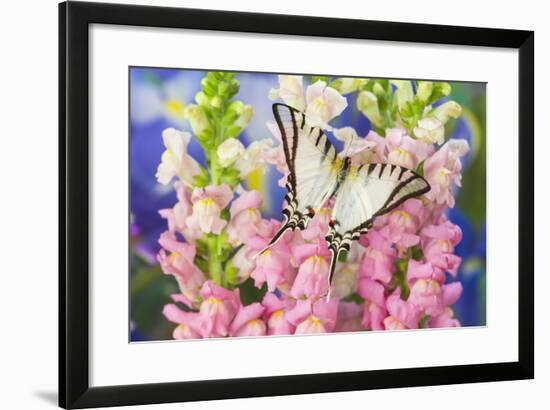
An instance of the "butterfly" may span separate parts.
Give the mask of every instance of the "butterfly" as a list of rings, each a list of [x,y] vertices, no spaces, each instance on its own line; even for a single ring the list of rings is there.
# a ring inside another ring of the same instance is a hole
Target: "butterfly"
[[[306,115],[302,112],[284,104],[277,103],[272,106],[274,116],[281,134],[284,154],[289,173],[286,184],[287,192],[285,199],[286,205],[282,212],[284,219],[280,228],[269,243],[259,254],[273,246],[287,231],[307,228],[309,222],[328,200],[334,198],[331,220],[325,237],[331,257],[328,279],[329,290],[339,256],[344,251],[349,251],[352,243],[371,228],[376,217],[389,212],[408,199],[422,195],[430,190],[430,185],[423,177],[412,170],[396,165],[382,163],[352,164],[351,157],[338,155],[335,148],[321,128],[308,125]]]

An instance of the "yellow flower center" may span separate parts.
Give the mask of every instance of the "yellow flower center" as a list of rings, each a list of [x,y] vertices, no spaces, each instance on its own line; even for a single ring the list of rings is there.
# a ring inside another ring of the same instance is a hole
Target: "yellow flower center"
[[[216,298],[212,296],[211,296],[207,299],[207,303],[208,301],[209,303],[217,305],[221,303],[222,302],[221,299]]]
[[[392,213],[398,218],[398,222],[402,225],[403,225],[409,220],[410,216],[410,215],[407,211],[401,210],[397,210]]]
[[[450,185],[450,176],[451,172],[447,169],[443,167],[441,167],[436,174],[436,180],[439,185],[447,186]]]
[[[172,252],[169,256],[169,260],[172,264],[179,256],[182,256],[177,252]]]
[[[367,256],[373,259],[378,260],[382,259],[384,255],[383,254],[380,250],[369,247],[366,252]]]
[[[330,217],[332,214],[332,209],[330,208],[319,208],[318,211],[317,210],[319,216],[321,216],[325,217],[325,216],[330,218]]]
[[[165,106],[168,112],[172,115],[176,117],[183,117],[184,115],[184,111],[185,107],[183,103],[176,99],[172,98],[165,101]]]
[[[212,198],[209,197],[199,200],[199,203],[204,206],[210,206],[214,204],[214,200]]]
[[[442,252],[451,252],[452,250],[452,246],[449,240],[440,240],[439,239],[438,244]]]
[[[314,265],[318,264],[320,265],[319,268],[322,268],[325,263],[325,261],[324,257],[316,255],[312,255],[314,256],[310,256],[308,259],[309,262]]]
[[[309,321],[310,319],[311,323],[317,326],[321,325],[321,321],[318,317],[314,316],[310,316]]]

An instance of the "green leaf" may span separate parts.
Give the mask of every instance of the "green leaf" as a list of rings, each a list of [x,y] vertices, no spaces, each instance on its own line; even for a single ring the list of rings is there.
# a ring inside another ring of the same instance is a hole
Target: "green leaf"
[[[204,168],[200,167],[201,173],[201,174],[194,176],[193,181],[193,185],[200,188],[203,188],[207,186],[209,181],[209,176],[207,172]]]
[[[399,285],[400,289],[400,296],[402,300],[407,300],[410,293],[410,289],[408,285],[407,280],[406,274],[408,266],[408,259],[398,259],[395,264],[396,268],[396,272],[394,273],[394,277],[397,281]]]
[[[242,128],[240,126],[236,125],[230,125],[225,128],[224,135],[224,139],[231,138],[237,138],[241,132],[242,130]]]
[[[240,290],[240,294],[241,302],[245,305],[249,305],[249,304],[262,301],[264,296],[267,291],[267,284],[265,284],[260,288],[255,287],[253,278],[248,278],[248,279],[236,287]]]
[[[240,173],[237,169],[230,167],[223,169],[220,176],[220,181],[221,183],[225,183],[231,186],[232,187],[234,187],[239,184],[240,180]]]
[[[415,245],[414,247],[410,248],[411,250],[411,258],[415,260],[420,261],[424,258],[423,250],[422,249],[419,245]]]
[[[419,328],[425,328],[427,327],[427,323],[430,318],[430,316],[425,314],[421,319],[419,323]]]
[[[416,96],[422,103],[427,104],[431,95],[432,95],[433,89],[433,82],[429,81],[420,81],[418,82],[417,83],[417,89]]]
[[[427,105],[430,105],[442,98],[447,96],[451,94],[452,89],[449,83],[443,82],[433,82],[432,93],[427,101]]]
[[[360,296],[360,295],[356,293],[352,293],[343,299],[344,302],[352,302],[358,304],[363,304],[365,301],[365,299]]]
[[[348,251],[346,251],[345,249],[341,251],[340,252],[338,255],[338,262],[345,262],[347,259],[348,255]]]
[[[424,160],[422,161],[421,161],[417,168],[415,172],[419,175],[423,177],[424,175],[424,168],[425,160]]]
[[[137,330],[151,339],[162,340],[166,340],[171,338],[171,334],[174,328],[174,324],[162,318],[162,310],[164,305],[171,302],[170,295],[178,291],[177,283],[172,277],[162,274],[159,264],[148,269],[132,272],[131,276],[130,285],[131,293],[130,316]]]
[[[230,261],[226,264],[225,269],[225,278],[228,284],[233,285],[233,286],[238,285],[240,281],[239,272],[239,268],[235,267]]]
[[[144,268],[136,271],[131,278],[130,290],[132,295],[139,293],[149,286],[154,282],[164,276],[160,268],[160,265],[156,265]]]
[[[311,84],[313,84],[317,82],[318,81],[322,81],[328,84],[331,82],[329,76],[312,76],[311,80]]]
[[[416,98],[404,104],[402,108],[399,110],[400,116],[404,124],[407,129],[412,130],[416,126],[418,121],[422,118],[425,105]]]
[[[230,217],[230,212],[229,208],[225,208],[221,211],[220,216],[220,218],[226,221],[229,221]]]
[[[201,271],[206,272],[208,271],[208,263],[206,259],[205,259],[201,256],[197,255],[194,260],[194,262]]]

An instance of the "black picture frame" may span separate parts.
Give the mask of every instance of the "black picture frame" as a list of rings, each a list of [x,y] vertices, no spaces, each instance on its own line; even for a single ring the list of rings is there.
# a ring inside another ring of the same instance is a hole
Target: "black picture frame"
[[[534,35],[532,31],[511,30],[296,16],[96,3],[66,2],[59,5],[59,403],[63,408],[79,408],[297,394],[525,379],[534,378]],[[89,178],[88,113],[89,25],[93,23],[238,32],[312,36],[507,48],[519,50],[519,130],[519,213],[518,316],[519,320],[518,361],[514,362],[286,376],[97,387],[89,387],[89,295],[89,236]]]

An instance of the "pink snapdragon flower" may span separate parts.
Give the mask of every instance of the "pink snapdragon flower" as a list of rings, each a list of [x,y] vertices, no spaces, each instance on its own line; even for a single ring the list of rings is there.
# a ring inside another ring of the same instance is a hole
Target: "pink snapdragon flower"
[[[419,327],[419,323],[422,316],[422,310],[408,301],[401,300],[399,289],[395,291],[386,299],[386,307],[391,318],[387,318],[383,321],[387,329],[396,329],[403,328],[415,329]]]
[[[256,235],[265,236],[269,234],[269,227],[262,223],[262,219],[261,214],[258,208],[261,206],[262,200],[260,193],[256,191],[243,191],[238,198],[233,201],[230,208],[230,212],[231,218],[227,230],[229,237],[229,241],[233,244],[245,243],[250,239]]]
[[[261,318],[262,315],[265,309],[260,303],[253,303],[246,306],[241,305],[231,324],[230,331],[230,336],[262,336],[266,334],[266,324]]]
[[[179,325],[173,330],[173,339],[197,339],[203,337],[199,331],[199,315],[195,312],[185,312],[176,305],[174,304],[166,304],[163,309],[163,315],[170,321]]]
[[[357,292],[359,273],[359,265],[364,253],[365,248],[356,242],[353,242],[346,256],[345,261],[337,262],[334,276],[332,280],[331,292],[337,298],[342,299],[356,292]]]
[[[295,330],[295,326],[287,320],[287,311],[295,306],[295,300],[287,298],[279,298],[273,293],[267,292],[263,299],[262,304],[265,308],[264,315],[264,319],[267,323],[267,335],[282,335],[293,334]]]
[[[362,326],[367,329],[378,330],[383,330],[386,328],[384,320],[389,316],[385,307],[386,306],[380,306],[373,302],[365,301],[363,308]]]
[[[353,165],[360,165],[371,161],[373,157],[373,151],[377,145],[377,143],[369,140],[365,137],[359,137],[356,131],[353,127],[345,127],[333,131],[335,137],[339,140],[344,142],[344,146],[342,150],[339,154],[341,157],[346,156],[350,158]]]
[[[180,290],[183,295],[190,300],[193,301],[197,298],[201,287],[205,281],[205,277],[202,271],[194,265],[194,260],[196,253],[196,249],[194,245],[180,242],[178,242],[174,234],[165,231],[159,238],[159,243],[162,247],[157,256],[159,262],[164,273],[173,275],[177,281]]]
[[[287,164],[283,146],[281,133],[279,128],[275,121],[267,121],[265,125],[279,143],[280,144],[272,149],[266,157],[266,162],[269,164],[275,165],[276,169],[283,175],[278,181],[278,185],[285,188],[287,181],[290,172]]]
[[[239,269],[238,275],[241,283],[242,282],[249,278],[256,266],[256,261],[255,257],[258,251],[249,247],[245,245],[240,248],[231,261],[232,265]]]
[[[288,291],[294,280],[296,274],[291,265],[291,257],[289,241],[291,241],[294,234],[293,232],[287,232],[275,245],[256,256],[254,269],[250,275],[254,280],[256,287],[260,287],[267,283],[269,293],[278,289],[284,292]],[[265,247],[278,230],[281,223],[275,220],[271,220],[268,224],[268,230],[269,234],[263,237],[258,235],[250,239],[247,243],[248,247],[258,252],[265,248]]]
[[[335,298],[331,298],[329,302],[322,298],[314,302],[310,299],[304,300],[298,300],[294,308],[288,311],[287,316],[288,321],[296,327],[295,334],[318,333],[332,332],[335,328],[338,310],[339,301]]]
[[[384,307],[386,303],[385,289],[383,285],[378,281],[374,280],[367,276],[363,276],[359,278],[358,287],[358,294],[366,300],[372,302],[381,307]]]
[[[193,205],[193,210],[192,215],[186,218],[187,225],[193,229],[199,228],[203,233],[210,233],[219,234],[226,225],[226,221],[220,218],[221,211],[229,204],[233,197],[232,189],[226,184],[218,186],[208,186],[204,188],[195,188],[191,197]]]
[[[370,328],[374,330],[383,330],[384,328],[383,320],[387,317],[385,289],[383,285],[379,282],[370,278],[369,276],[363,276],[359,278],[358,287],[358,294],[364,298],[365,302],[363,308],[363,312],[362,325],[366,328]]]
[[[394,260],[397,254],[396,250],[393,247],[391,241],[375,229],[371,229],[367,234],[360,238],[360,243],[367,247],[360,265],[360,277],[366,276],[376,280],[380,280],[382,283],[386,284],[390,282],[392,278],[392,274],[394,266]]]
[[[347,106],[347,100],[335,89],[329,86],[323,81],[317,81],[307,87],[304,100],[303,83],[303,76],[279,75],[279,89],[270,89],[269,98],[273,100],[281,99],[287,104],[296,109],[305,113],[308,121],[311,126],[318,126],[322,128],[329,128],[328,122],[339,115]]]
[[[443,285],[443,305],[448,306],[453,305],[460,297],[462,293],[463,287],[460,282],[456,281]]]
[[[446,307],[443,312],[443,313],[437,316],[429,318],[426,325],[429,328],[441,328],[460,327],[461,325],[459,321],[454,317],[454,312],[450,307]]]
[[[316,242],[323,241],[329,229],[329,223],[331,218],[332,212],[332,206],[334,202],[333,200],[329,201],[315,213],[314,217],[309,221],[307,228],[301,231],[302,238],[307,241],[311,241]]]
[[[429,225],[423,228],[421,232],[421,241],[425,259],[431,263],[433,267],[441,269],[445,272],[449,272],[451,275],[456,276],[461,261],[460,257],[454,254],[455,246],[462,240],[462,233],[460,227],[447,220],[444,218],[442,223]]]
[[[332,282],[333,292],[332,294],[338,298],[342,299],[356,292],[357,288],[359,272],[359,263],[355,262],[346,262],[344,263],[338,263],[336,269]]]
[[[166,149],[162,155],[161,160],[157,170],[156,177],[159,183],[166,185],[176,176],[181,182],[188,186],[192,186],[194,177],[202,174],[202,169],[198,163],[188,152],[188,146],[192,137],[190,133],[177,130],[173,128],[167,128],[162,133],[163,142]]]
[[[435,280],[441,284],[445,281],[445,274],[443,270],[438,268],[435,268],[432,263],[428,262],[422,262],[412,259],[410,259],[408,263],[407,270],[407,280],[410,284],[414,283],[417,279],[431,280]]]
[[[317,81],[306,88],[306,101],[307,105],[305,111],[307,120],[311,126],[316,126],[322,128],[331,128],[328,124],[329,121],[341,114],[348,104],[346,98],[341,95],[338,91],[333,88],[328,86],[324,81]]]
[[[282,253],[272,249],[268,249],[256,257],[256,265],[250,276],[255,280],[255,286],[259,288],[266,282],[268,286],[268,291],[272,292],[279,287],[288,288],[292,282],[292,280],[288,280],[288,274],[291,270],[290,262],[288,258],[288,254]]]
[[[433,152],[433,147],[419,140],[414,139],[406,134],[406,130],[399,128],[386,129],[386,138],[382,137],[374,131],[370,131],[366,139],[375,143],[374,151],[376,155],[372,162],[385,162],[411,169],[415,169],[425,158]]]
[[[385,331],[386,330],[403,330],[407,328],[398,320],[393,316],[387,316],[383,322]]]
[[[290,291],[291,295],[296,298],[300,298],[304,296],[308,297],[325,295],[328,291],[328,278],[330,258],[330,254],[324,242],[322,245],[307,243],[293,247],[293,252],[296,262],[300,264],[297,275]]]
[[[363,314],[363,306],[352,302],[340,302],[340,305],[338,307],[338,312],[336,325],[334,331],[337,332],[350,332],[364,330],[362,322]]]
[[[177,181],[174,185],[178,201],[173,208],[163,209],[159,210],[160,216],[167,220],[168,228],[169,232],[172,233],[178,232],[184,235],[187,242],[194,243],[196,239],[201,238],[203,234],[198,228],[192,228],[186,224],[187,218],[191,215],[193,207],[191,200],[191,192],[181,183]]]
[[[444,308],[442,294],[442,287],[438,281],[431,279],[417,279],[410,289],[410,294],[407,301],[424,311],[424,313],[432,316],[436,316],[442,313]]]
[[[453,305],[459,298],[462,292],[462,284],[459,282],[453,282],[443,286],[443,304],[446,306],[442,313],[437,316],[431,317],[430,318],[427,323],[427,327],[433,328],[454,327],[460,327],[460,323],[454,316],[454,312],[449,306]]]
[[[400,128],[386,129],[386,145],[387,159],[389,163],[411,169],[415,169],[433,150],[431,146],[419,140],[414,139],[407,135],[405,130]]]
[[[271,89],[269,93],[269,97],[271,100],[282,99],[286,104],[295,108],[301,111],[305,110],[306,102],[304,97],[303,82],[303,77],[294,75],[278,75],[279,89]]]
[[[422,225],[426,218],[426,211],[423,203],[420,199],[412,198],[406,201],[396,209],[387,214],[381,216],[375,219],[374,226],[388,239],[397,246],[399,255],[402,256],[409,248],[418,244],[421,238],[416,234],[418,230]]]
[[[445,204],[449,207],[454,207],[455,201],[452,191],[452,186],[453,182],[457,186],[461,186],[461,177],[462,165],[460,159],[463,156],[469,151],[469,146],[466,140],[451,139],[447,142],[436,152],[425,161],[424,168],[424,176],[431,186],[431,190],[425,196],[439,204]]]
[[[213,281],[209,280],[204,283],[200,293],[203,299],[203,301],[200,307],[199,332],[204,337],[223,337],[228,335],[230,330],[230,325],[240,307],[240,297],[238,289],[231,291],[216,285]]]

